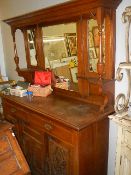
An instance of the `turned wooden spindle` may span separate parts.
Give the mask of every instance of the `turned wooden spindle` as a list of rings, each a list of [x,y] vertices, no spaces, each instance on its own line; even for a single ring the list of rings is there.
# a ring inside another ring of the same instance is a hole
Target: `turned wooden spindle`
[[[16,30],[12,30],[13,41],[14,49],[14,55],[15,53],[14,59],[16,66],[16,67],[17,72],[20,68],[19,67],[19,59],[16,46],[15,35]]]
[[[97,70],[99,77],[99,79],[103,79],[102,78],[104,71],[104,67],[105,65],[103,61],[103,42],[102,44],[103,40],[102,42],[103,34],[103,30],[104,16],[104,12],[103,8],[99,7],[97,10],[97,16],[98,28],[99,42],[99,56],[97,66]]]

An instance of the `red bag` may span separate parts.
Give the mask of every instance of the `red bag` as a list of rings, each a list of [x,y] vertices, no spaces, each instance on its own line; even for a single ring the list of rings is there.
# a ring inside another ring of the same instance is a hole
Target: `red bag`
[[[44,86],[47,85],[51,85],[51,78],[52,76],[50,71],[35,71],[34,85],[35,84]]]

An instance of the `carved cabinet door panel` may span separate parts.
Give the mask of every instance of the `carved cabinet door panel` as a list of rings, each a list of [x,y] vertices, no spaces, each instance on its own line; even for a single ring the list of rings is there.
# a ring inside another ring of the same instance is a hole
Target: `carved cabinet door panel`
[[[68,145],[61,141],[57,138],[57,139],[53,137],[48,134],[45,134],[45,145],[46,149],[45,150],[45,155],[44,172],[45,174],[43,175],[69,175],[73,174],[71,169],[72,165],[71,166],[72,160],[72,150],[71,146]]]
[[[44,158],[43,151],[44,145],[43,147],[43,142],[41,138],[42,133],[41,135],[38,131],[35,130],[31,127],[24,125],[23,126],[22,136],[23,140],[22,148],[25,155],[26,159],[29,164],[31,170],[31,174],[34,175],[44,175],[43,166],[44,165],[43,162],[44,161],[43,158]]]

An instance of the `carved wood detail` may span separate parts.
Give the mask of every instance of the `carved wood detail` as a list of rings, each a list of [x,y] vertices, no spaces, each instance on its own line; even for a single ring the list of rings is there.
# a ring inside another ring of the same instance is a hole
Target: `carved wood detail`
[[[66,174],[70,175],[69,170],[69,150],[63,146],[58,142],[59,141],[50,136],[47,136],[47,146],[48,144],[47,149],[48,151],[46,159],[45,163],[46,161],[45,175],[68,175]]]

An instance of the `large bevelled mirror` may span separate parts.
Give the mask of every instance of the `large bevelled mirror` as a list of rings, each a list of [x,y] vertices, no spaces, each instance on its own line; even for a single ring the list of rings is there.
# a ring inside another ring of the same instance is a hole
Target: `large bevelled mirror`
[[[42,32],[43,30],[43,45],[45,60],[45,68],[47,68],[51,69],[54,73],[56,77],[57,80],[56,87],[68,90],[77,90],[78,88],[78,82],[77,78],[78,68],[77,47],[77,36],[76,23],[68,23],[64,24],[60,24],[51,26],[43,27]]]
[[[97,20],[93,19],[89,19],[91,20],[88,20],[88,55],[89,61],[88,59],[89,64],[89,68],[88,68],[90,72],[97,72],[97,65],[99,57],[100,41],[99,42],[100,37],[99,36],[99,32],[98,27]],[[102,32],[102,45],[103,51],[102,55],[103,59],[103,62],[105,62],[105,29],[103,25]]]

